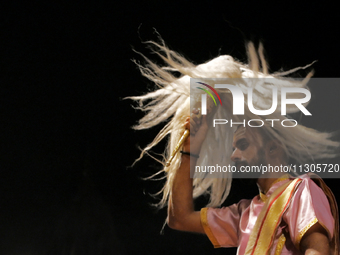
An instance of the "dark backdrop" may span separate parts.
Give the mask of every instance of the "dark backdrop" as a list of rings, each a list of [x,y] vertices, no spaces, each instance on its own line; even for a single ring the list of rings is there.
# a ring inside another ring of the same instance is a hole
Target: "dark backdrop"
[[[278,2],[252,1],[149,1],[111,1],[106,3],[97,1],[13,1],[0,3],[0,29],[1,97],[0,126],[1,149],[0,174],[0,254],[230,254],[235,250],[214,249],[205,236],[177,232],[165,227],[164,234],[160,234],[166,214],[165,210],[157,211],[149,205],[157,201],[148,195],[160,189],[161,183],[140,180],[160,169],[158,164],[146,157],[133,168],[129,167],[139,155],[138,146],[145,146],[160,129],[135,132],[131,128],[142,115],[131,107],[131,101],[121,99],[127,96],[143,94],[153,88],[152,84],[142,77],[131,59],[143,60],[132,49],[142,52],[155,61],[159,61],[155,56],[149,53],[142,41],[157,40],[156,28],[170,48],[180,52],[195,63],[202,63],[220,54],[229,54],[242,61],[246,61],[244,43],[248,40],[264,43],[271,71],[284,70],[305,65],[318,60],[313,66],[316,77],[338,77],[339,63],[339,24],[337,5],[322,1],[305,3],[282,1]],[[338,100],[340,88],[318,87],[312,88],[313,100],[309,108],[313,115],[312,119],[302,119],[308,125],[321,130],[333,131],[340,129],[338,114],[340,107]],[[257,190],[247,190],[239,183],[233,187],[233,194],[226,203],[231,203],[245,197],[251,198]],[[337,195],[337,180],[326,180]],[[154,150],[161,153],[162,145]],[[308,71],[301,71],[299,75],[304,76]]]

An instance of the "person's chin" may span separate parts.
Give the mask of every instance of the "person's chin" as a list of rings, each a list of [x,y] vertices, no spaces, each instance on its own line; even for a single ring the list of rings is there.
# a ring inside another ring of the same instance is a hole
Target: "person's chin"
[[[246,179],[249,177],[247,176],[249,173],[244,172],[245,167],[249,165],[245,163],[237,163],[239,164],[235,164],[236,168],[236,173],[232,175],[236,178],[245,179]],[[241,169],[241,168],[243,168],[242,172]]]

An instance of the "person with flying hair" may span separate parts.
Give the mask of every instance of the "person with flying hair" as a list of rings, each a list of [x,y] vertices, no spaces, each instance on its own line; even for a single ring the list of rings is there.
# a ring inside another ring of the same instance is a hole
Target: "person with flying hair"
[[[162,123],[166,123],[151,143],[142,150],[139,160],[164,138],[170,135],[168,144],[163,156],[163,169],[149,178],[163,174],[167,180],[158,195],[162,194],[158,207],[168,206],[167,224],[174,229],[205,234],[215,247],[238,247],[236,254],[339,254],[339,227],[337,206],[334,195],[321,178],[316,175],[293,176],[279,172],[269,172],[254,176],[260,193],[252,199],[242,199],[239,203],[220,208],[228,196],[232,182],[232,172],[223,172],[213,175],[205,171],[195,172],[197,166],[217,164],[223,166],[235,164],[237,170],[247,166],[288,166],[291,162],[300,163],[312,162],[319,159],[328,159],[338,156],[339,142],[332,140],[332,133],[322,132],[297,124],[290,128],[280,125],[270,125],[264,120],[272,119],[290,122],[288,118],[276,111],[266,116],[257,115],[245,108],[244,116],[232,115],[233,103],[232,93],[217,88],[222,104],[214,106],[211,102],[207,103],[207,114],[202,114],[200,102],[203,91],[190,89],[190,82],[194,79],[210,86],[220,79],[226,79],[247,94],[248,88],[252,88],[253,107],[257,109],[269,109],[272,105],[273,99],[272,94],[273,88],[301,88],[308,89],[307,83],[313,73],[309,73],[305,79],[288,78],[287,75],[310,66],[299,67],[287,72],[279,72],[270,74],[264,57],[262,43],[257,51],[252,43],[247,44],[248,64],[244,64],[226,55],[219,56],[203,64],[195,65],[167,47],[161,39],[161,43],[147,42],[166,65],[161,67],[145,57],[146,65],[137,64],[142,74],[157,85],[157,89],[142,96],[128,97],[139,102],[139,109],[147,113],[134,128],[139,129],[147,129]],[[232,121],[239,123],[238,128],[212,127],[212,120],[227,117]],[[194,211],[194,199],[205,194],[209,194],[209,203],[199,211]],[[255,119],[265,124],[258,128],[242,125],[242,117],[246,121]],[[286,113],[293,113],[299,110],[295,105],[288,105]],[[301,95],[292,93],[290,97],[297,98]]]

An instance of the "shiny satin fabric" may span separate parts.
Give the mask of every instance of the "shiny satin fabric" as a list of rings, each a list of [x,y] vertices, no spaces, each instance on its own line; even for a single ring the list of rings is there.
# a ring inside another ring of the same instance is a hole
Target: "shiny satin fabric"
[[[274,240],[270,254],[277,254],[276,252],[280,250],[280,254],[302,254],[299,250],[299,246],[301,239],[311,226],[318,222],[325,228],[331,241],[334,230],[334,219],[332,215],[329,203],[325,194],[306,174],[300,177],[302,180],[291,199],[290,205],[283,214],[281,222],[274,236]],[[238,203],[225,208],[203,208],[201,211],[202,224],[207,235],[213,244],[215,248],[222,247],[238,247],[237,255],[243,255],[244,253],[251,233],[258,217],[264,205],[263,199],[259,195],[250,200],[242,200]],[[290,181],[287,179],[273,184],[265,196],[269,197],[278,187]],[[282,233],[285,237],[285,241],[282,247]]]

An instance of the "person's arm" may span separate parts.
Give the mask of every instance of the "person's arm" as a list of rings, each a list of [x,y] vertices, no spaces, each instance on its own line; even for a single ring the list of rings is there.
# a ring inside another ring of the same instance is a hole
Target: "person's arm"
[[[190,177],[190,156],[186,155],[182,155],[182,163],[175,176],[170,198],[168,206],[168,219],[167,219],[169,227],[177,230],[204,233],[203,227],[202,227],[200,219],[200,211],[194,211],[193,199],[193,195],[192,180]]]
[[[330,255],[330,250],[329,241],[326,230],[318,223],[317,223],[309,229],[303,237],[300,244],[301,250],[305,255]]]
[[[168,215],[167,222],[169,227],[177,230],[204,233],[204,230],[201,224],[200,216],[200,212],[194,210],[193,197],[193,181],[190,177],[190,160],[193,166],[196,165],[197,158],[183,154],[181,160],[181,164],[175,175],[172,188],[168,206]],[[190,135],[183,145],[183,151],[189,152],[193,154],[199,154],[201,146],[205,138],[208,128],[206,120],[206,116],[202,116],[201,120],[197,118],[197,114],[193,114],[191,120],[188,118],[185,124],[186,128],[190,130]],[[191,141],[191,148],[190,145],[190,139]]]

